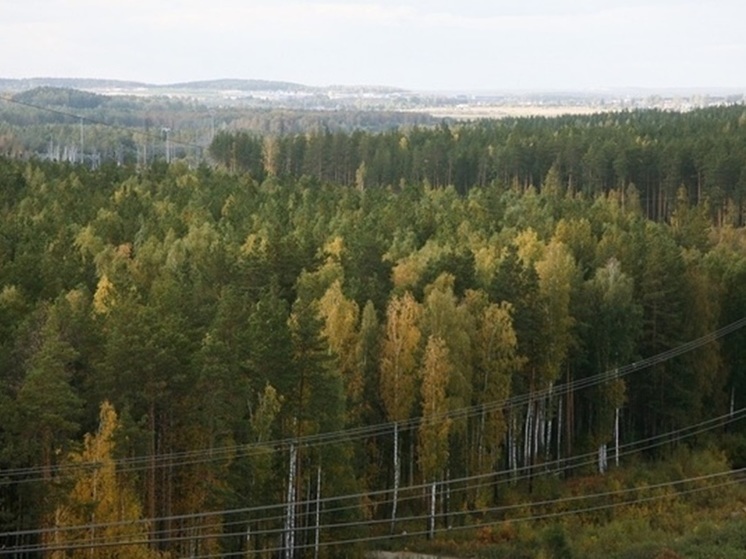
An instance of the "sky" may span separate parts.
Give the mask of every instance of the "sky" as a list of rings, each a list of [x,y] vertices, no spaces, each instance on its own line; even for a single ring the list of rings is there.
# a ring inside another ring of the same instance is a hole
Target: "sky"
[[[197,80],[231,78],[279,80],[314,85],[387,85],[422,91],[589,90],[626,87],[661,88],[746,88],[746,0],[435,0],[305,1],[277,0],[0,0],[0,78],[61,77],[122,79],[161,84]]]

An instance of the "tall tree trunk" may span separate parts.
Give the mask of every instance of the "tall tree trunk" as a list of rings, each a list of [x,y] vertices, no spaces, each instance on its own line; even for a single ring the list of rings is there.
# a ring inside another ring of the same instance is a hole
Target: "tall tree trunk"
[[[398,495],[400,480],[400,468],[399,445],[399,433],[398,422],[394,422],[394,447],[393,451],[394,473],[394,483],[392,501],[391,524],[391,534],[394,534],[395,529],[398,501]]]
[[[430,540],[434,539],[435,533],[436,502],[437,492],[437,482],[433,481],[431,485],[429,509],[429,522],[428,537]]]
[[[156,511],[156,429],[155,404],[152,400],[149,404],[148,416],[149,442],[148,454],[149,452],[149,457],[146,498],[147,498],[147,508],[149,520],[149,538],[151,548],[157,548],[156,535],[156,520],[157,516]]]
[[[731,390],[730,405],[730,414],[731,418],[734,414],[735,410],[735,386],[732,386]]]
[[[484,405],[482,405],[477,436],[477,467],[480,474],[484,472],[483,462],[484,456],[484,435],[486,427],[486,410]]]
[[[409,437],[409,441],[410,445],[409,452],[409,461],[408,482],[409,486],[414,486],[415,466],[415,459],[414,461],[415,453],[415,435],[414,437],[412,431],[410,428]]]
[[[538,463],[540,450],[541,434],[541,428],[543,425],[544,408],[543,401],[537,401],[534,406],[533,433],[533,446],[530,464],[532,475],[535,467]]]
[[[523,430],[523,465],[527,466],[531,464],[531,435],[533,431],[531,427],[531,421],[533,418],[533,403],[530,399],[526,408],[526,419]]]
[[[541,455],[541,451],[544,450],[544,445],[546,433],[545,431],[546,425],[546,409],[545,400],[543,399],[537,404],[537,416],[535,424],[535,430],[536,432],[534,440],[535,448],[534,455],[538,465]]]
[[[530,464],[531,460],[531,455],[532,443],[531,439],[532,433],[532,427],[531,425],[533,413],[532,409],[534,404],[530,398],[526,410],[526,415],[524,424],[523,465],[526,466]]]
[[[165,517],[161,532],[164,543],[172,538],[174,529],[173,512],[173,481],[174,477],[173,472],[174,466],[173,459],[169,457],[166,466],[161,465],[161,481],[159,485],[161,489],[161,506],[158,512],[160,516]],[[160,435],[158,439],[159,443],[158,448],[158,454],[163,455],[170,455],[173,448],[172,442],[168,433],[172,431],[171,427],[172,423],[172,411],[169,411],[159,423]]]
[[[563,399],[560,393],[558,400],[557,428],[556,458],[557,464],[559,465],[562,455],[561,451],[562,441],[563,417]]]
[[[565,447],[564,456],[572,456],[573,452],[574,411],[574,390],[566,390],[566,417],[565,424],[566,428]],[[567,373],[567,387],[571,386],[571,381],[570,369],[568,366]]]
[[[312,476],[309,476],[306,492],[305,504],[301,503],[300,506],[301,515],[300,530],[300,541],[297,543],[300,548],[305,549],[309,545],[311,531],[310,533],[311,524],[313,517],[312,510],[314,506],[313,494],[314,484]],[[299,484],[300,482],[300,473],[298,473]]]
[[[619,468],[620,448],[620,409],[617,407],[615,410],[615,425],[614,429],[615,443],[615,466]]]
[[[451,470],[449,467],[446,471],[446,479],[445,483],[442,483],[441,495],[440,499],[442,504],[441,506],[443,513],[443,525],[447,528],[451,529],[451,518],[449,514],[451,507]]]
[[[513,461],[514,455],[513,451],[514,447],[514,424],[512,412],[509,418],[508,416],[507,434],[506,441],[506,453],[507,468],[511,473],[514,469],[514,465]]]
[[[516,435],[516,431],[518,430],[517,419],[515,412],[511,412],[510,427],[510,432],[509,463],[510,461],[509,467],[512,473],[514,480],[517,476],[518,472],[518,443]]]
[[[293,559],[295,543],[295,537],[296,477],[297,455],[297,449],[295,443],[291,443],[289,455],[289,465],[287,489],[284,540],[284,559]]]
[[[314,559],[318,559],[320,546],[320,523],[321,501],[321,489],[322,469],[320,464],[317,469],[316,488],[316,492],[315,499],[316,503],[315,514],[315,525],[314,548]]]

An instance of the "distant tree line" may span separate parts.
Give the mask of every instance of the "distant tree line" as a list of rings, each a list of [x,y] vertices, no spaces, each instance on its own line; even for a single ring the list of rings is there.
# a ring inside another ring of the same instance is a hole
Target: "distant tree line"
[[[496,184],[503,187],[548,188],[591,196],[635,186],[646,216],[656,220],[669,219],[676,207],[677,193],[682,186],[693,203],[708,202],[710,215],[719,224],[743,225],[746,190],[746,109],[742,104],[680,113],[651,110],[553,118],[520,118],[412,128],[376,133],[323,131],[267,137],[244,132],[218,134],[209,150],[214,160],[235,171],[249,172],[259,180],[269,175],[287,178],[311,177],[322,182],[371,188],[423,183],[436,187],[452,186],[463,195],[472,188]]]
[[[254,107],[211,106],[186,99],[163,97],[108,96],[68,88],[39,87],[0,99],[0,155],[96,165],[106,161],[144,166],[160,160],[181,159],[195,166],[205,161],[207,148],[218,131],[248,131],[253,134],[277,136],[306,133],[315,130],[380,132],[392,128],[434,124],[438,121],[429,115],[385,110],[309,110]],[[167,157],[165,132],[167,128],[170,147]]]

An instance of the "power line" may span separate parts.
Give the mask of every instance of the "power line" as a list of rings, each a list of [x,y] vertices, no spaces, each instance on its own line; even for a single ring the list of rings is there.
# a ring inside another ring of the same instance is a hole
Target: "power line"
[[[578,468],[595,465],[595,451],[584,454],[538,464],[524,466],[518,469],[518,476],[509,470],[474,475],[446,480],[439,482],[439,486],[457,485],[463,483],[472,483],[463,487],[455,487],[459,491],[467,491],[483,487],[481,481],[498,477],[503,479],[494,481],[489,485],[497,485],[522,481],[538,475],[553,475],[570,468]],[[145,526],[156,523],[203,519],[226,515],[264,513],[275,510],[283,510],[287,503],[234,508],[129,521],[122,521],[17,531],[0,534],[4,536],[16,536],[71,532],[87,529],[99,530],[107,528],[136,524]],[[623,445],[621,456],[625,457],[685,439],[740,420],[746,417],[746,407],[727,414],[676,430]],[[295,505],[302,508],[320,502],[321,504],[352,500],[356,502],[349,506],[323,510],[326,515],[360,509],[359,499],[391,494],[391,488],[352,494],[339,495],[309,500],[298,500]],[[410,493],[409,497],[400,497],[399,502],[422,499],[416,493],[430,487],[431,483],[421,483],[400,488],[401,493]],[[284,515],[257,518],[261,521],[277,521],[282,519]],[[391,518],[369,521],[370,524],[389,523]],[[391,501],[385,500],[374,503],[378,506],[389,505]],[[232,522],[224,522],[213,526],[227,526],[236,524]],[[169,529],[154,533],[170,533]],[[271,530],[271,534],[282,530]]]
[[[315,448],[330,444],[344,444],[373,437],[393,434],[394,422],[386,422],[374,425],[321,433],[294,438],[278,439],[261,443],[252,443],[155,455],[145,455],[121,459],[114,461],[121,473],[140,471],[152,468],[177,467],[248,457],[271,448],[278,450],[289,448],[291,444]],[[449,419],[468,419],[483,413],[498,411],[507,412],[533,402],[552,397],[557,397],[617,379],[664,362],[699,348],[742,328],[746,325],[746,316],[715,331],[645,359],[591,376],[502,400],[470,406],[434,415],[432,419],[438,421]],[[57,465],[54,472],[58,475],[72,475],[78,471],[97,466],[94,462]],[[11,478],[42,473],[42,467],[26,467],[2,470],[0,476]],[[412,430],[418,427],[422,418],[418,416],[397,423],[400,431]],[[42,481],[42,477],[0,480],[0,486],[9,484]]]
[[[111,128],[116,130],[139,135],[154,140],[162,140],[161,136],[147,131],[143,131],[138,129],[117,124],[103,121],[58,109],[47,107],[24,101],[19,100],[9,96],[4,96],[0,95],[0,99],[9,103],[46,112],[67,118],[78,120],[81,124],[86,123]],[[168,142],[173,145],[174,144],[199,150],[203,150],[206,146],[180,140],[169,138]]]
[[[477,481],[477,485],[472,484],[461,487],[456,487],[455,491],[468,491],[481,486],[481,480],[503,475],[503,483],[517,481],[536,475],[534,470],[543,469],[545,475],[566,468],[574,468],[592,465],[595,459],[595,453],[588,454],[535,465],[525,466],[516,471],[491,472],[482,475],[450,480],[441,483],[441,485],[455,485]],[[283,509],[284,503],[260,507],[249,507],[143,520],[138,523],[145,525],[155,522],[186,520],[228,515],[257,513]],[[695,426],[696,430],[686,435],[681,434],[692,427],[652,437],[650,441],[660,440],[664,444],[673,438],[679,440],[707,429],[706,425],[712,425],[718,422],[741,419],[745,410],[737,410],[730,414],[706,421]],[[343,501],[352,499],[357,501],[364,496],[368,497],[390,493],[389,489],[349,495],[334,496],[318,500],[322,502]],[[409,486],[401,489],[403,494],[410,493],[411,497],[403,497],[400,502],[422,498],[414,493],[423,489],[430,484],[422,484],[418,486]],[[640,447],[641,440],[624,446],[623,455],[655,447],[655,443]],[[630,371],[642,369],[647,362],[660,361],[663,357],[655,356],[649,360],[632,364],[625,370]],[[360,504],[356,502],[351,505],[333,510],[324,510],[325,514],[339,512],[359,510]],[[674,350],[665,353],[671,355],[684,353],[685,349],[698,346],[697,340]],[[711,335],[705,336],[701,340],[711,339],[713,335],[722,335],[735,329],[733,324]],[[264,517],[260,521],[280,521],[282,516]],[[233,525],[233,522],[213,524],[213,526],[222,528]],[[370,525],[388,523],[390,519],[371,521]],[[276,528],[266,532],[268,534],[281,533],[284,529]],[[307,506],[310,502],[298,501],[295,505],[300,507]],[[376,507],[385,506],[389,501],[375,502]],[[27,535],[44,533],[37,530],[22,533]],[[172,537],[158,540],[162,542],[177,541]],[[211,539],[213,535],[200,535],[198,539]],[[69,527],[64,530],[79,530],[85,528],[77,527]],[[2,536],[23,535],[20,533],[9,533]],[[399,522],[406,522],[407,518],[400,518]],[[600,380],[606,374],[596,375]],[[106,527],[100,524],[96,529]],[[333,525],[342,529],[343,525]],[[514,474],[521,472],[519,478]],[[261,536],[264,532],[256,532]],[[172,533],[166,530],[162,533]],[[224,537],[229,534],[221,533]],[[628,445],[630,450],[625,450]]]
[[[569,515],[583,514],[600,510],[640,504],[645,502],[676,497],[714,490],[743,482],[738,476],[746,472],[746,468],[743,468],[696,476],[649,485],[553,499],[489,507],[478,512],[493,515],[529,508],[557,506],[600,499],[618,498],[628,495],[661,490],[696,483],[700,483],[727,477],[732,478],[718,484],[678,491],[673,495],[669,493],[657,494],[577,509],[526,515],[449,528],[448,531],[456,529],[474,529],[503,522],[521,522],[541,520]],[[0,555],[46,551],[56,551],[140,545],[237,536],[243,536],[245,531],[227,533],[218,533],[201,536],[177,536],[161,539],[142,538],[138,540],[113,540],[51,545],[42,544],[4,549],[0,549]],[[324,546],[344,545],[426,535],[427,531],[402,534],[365,536],[343,540],[322,542]],[[328,530],[359,526],[360,522],[344,524],[328,524],[317,526],[321,530]],[[426,520],[430,514],[406,516],[399,519],[402,524]],[[451,518],[473,514],[475,511],[454,511],[448,514]],[[302,544],[295,547],[296,550],[309,549],[313,544]],[[209,559],[217,555],[205,555],[193,559]],[[265,552],[280,551],[284,548],[261,550]],[[221,553],[219,557],[227,557],[231,554]],[[266,533],[282,533],[282,529]],[[264,535],[265,533],[258,531],[254,535]],[[77,529],[90,529],[89,525]],[[316,525],[305,529],[317,529]],[[304,528],[295,528],[300,532]]]

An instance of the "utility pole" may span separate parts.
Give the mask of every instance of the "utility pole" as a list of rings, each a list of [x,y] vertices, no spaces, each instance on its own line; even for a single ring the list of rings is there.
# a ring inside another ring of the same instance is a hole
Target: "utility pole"
[[[161,130],[165,133],[165,148],[166,162],[170,164],[170,138],[169,134],[171,129],[167,127],[165,127]]]
[[[79,126],[80,124],[80,159],[81,163],[85,163],[84,146],[84,124],[83,119],[84,118],[80,117]]]

